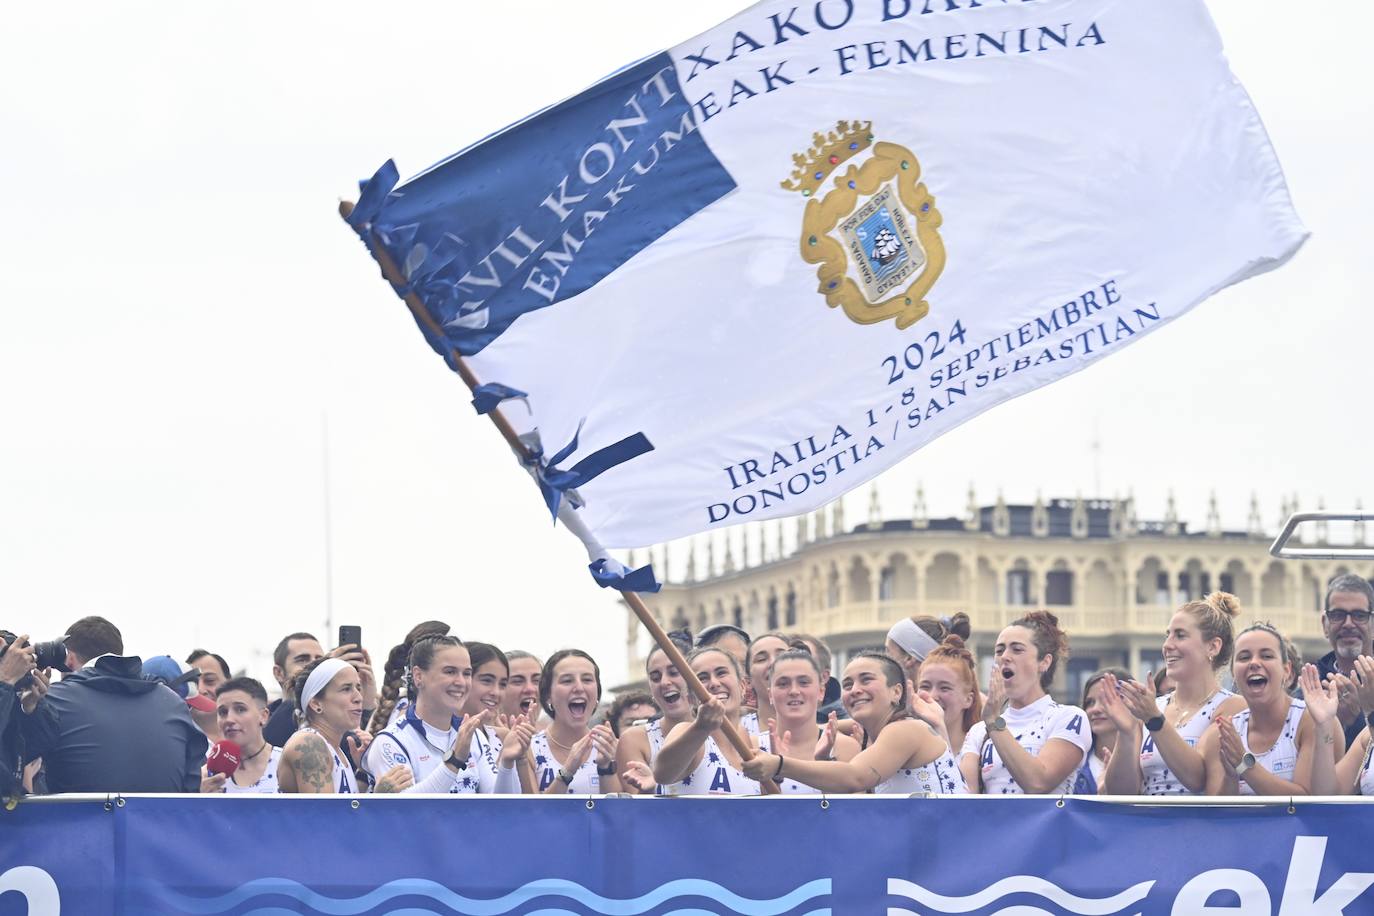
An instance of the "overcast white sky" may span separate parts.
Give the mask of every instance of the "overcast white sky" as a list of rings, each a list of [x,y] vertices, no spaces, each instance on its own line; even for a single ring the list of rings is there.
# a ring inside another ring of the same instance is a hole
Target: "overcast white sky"
[[[543,653],[576,643],[599,657],[610,682],[623,677],[624,613],[588,577],[580,545],[551,524],[537,493],[394,298],[334,207],[389,156],[405,176],[630,61],[683,40],[740,10],[742,0],[450,3],[22,4],[8,10],[0,41],[0,253],[0,624],[49,639],[78,616],[98,612],[120,625],[131,653],[183,655],[200,643],[270,683],[270,647],[291,629],[323,630],[325,615],[322,419],[327,413],[332,464],[334,623],[358,623],[379,657],[417,620],[440,616],[462,636]],[[1102,495],[1134,489],[1143,517],[1160,517],[1170,487],[1185,517],[1200,525],[1215,487],[1227,526],[1244,527],[1251,491],[1259,491],[1266,524],[1277,522],[1281,493],[1345,509],[1364,496],[1371,445],[1368,370],[1374,260],[1369,255],[1374,61],[1346,37],[1374,33],[1374,6],[1343,0],[1312,8],[1276,0],[1211,0],[1230,60],[1266,120],[1312,240],[1288,267],[1237,287],[1098,366],[984,415],[910,458],[879,482],[888,518],[907,515],[919,479],[934,515],[961,512],[973,481],[982,501],[1093,494],[1093,426],[1100,431]],[[864,519],[867,489],[849,495],[849,521]],[[1159,67],[1169,67],[1168,36],[1160,36]]]

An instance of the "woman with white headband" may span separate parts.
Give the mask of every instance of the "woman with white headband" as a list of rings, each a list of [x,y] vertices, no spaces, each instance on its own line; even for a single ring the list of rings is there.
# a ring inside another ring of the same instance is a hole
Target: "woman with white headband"
[[[340,753],[339,748],[345,735],[359,728],[363,709],[362,680],[352,664],[337,658],[322,658],[301,671],[293,683],[298,715],[304,723],[285,745],[278,769],[279,791],[283,793],[318,794],[344,794],[357,792],[357,777]]]
[[[889,629],[885,645],[886,654],[899,664],[913,684],[917,682],[919,668],[924,659],[950,634],[958,635],[966,644],[971,634],[971,621],[967,614],[961,612],[950,618],[937,618],[925,615],[901,619]]]

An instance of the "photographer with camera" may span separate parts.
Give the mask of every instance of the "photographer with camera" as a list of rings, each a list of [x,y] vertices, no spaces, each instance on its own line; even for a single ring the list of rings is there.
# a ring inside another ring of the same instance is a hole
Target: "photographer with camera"
[[[17,636],[7,631],[0,631],[0,797],[9,798],[24,794],[23,778],[25,767],[44,753],[57,740],[57,718],[50,704],[44,701],[48,688],[47,674],[39,669],[52,667],[41,662],[51,662],[51,643],[30,645],[27,635]]]
[[[53,748],[44,754],[49,792],[199,792],[208,743],[205,735],[193,723],[185,701],[164,684],[142,678],[142,659],[125,655],[121,633],[111,622],[99,617],[85,617],[70,626],[66,637],[67,665],[74,670],[51,688],[47,700],[57,714],[59,735]]]

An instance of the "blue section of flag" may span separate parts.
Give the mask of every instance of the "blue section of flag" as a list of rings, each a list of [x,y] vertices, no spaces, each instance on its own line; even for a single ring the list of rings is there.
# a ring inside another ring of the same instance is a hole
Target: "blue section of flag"
[[[736,184],[696,131],[691,107],[682,93],[669,55],[661,54],[621,71],[572,98],[504,130],[393,189],[383,186],[363,187],[367,206],[349,220],[369,244],[384,247],[406,276],[399,293],[416,292],[443,334],[441,339],[425,328],[429,343],[444,356],[449,345],[465,356],[478,353],[525,313],[554,305],[590,288],[684,220],[733,190]]]

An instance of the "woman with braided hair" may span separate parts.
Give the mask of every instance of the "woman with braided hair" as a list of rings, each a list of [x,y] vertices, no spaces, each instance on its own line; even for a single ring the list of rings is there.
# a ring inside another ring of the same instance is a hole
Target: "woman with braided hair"
[[[443,621],[424,621],[412,628],[401,643],[392,648],[386,661],[378,706],[370,721],[369,730],[375,737],[402,717],[410,701],[409,690],[402,696],[401,691],[407,680],[407,667],[412,649],[416,642],[423,637],[448,635],[451,627]]]

